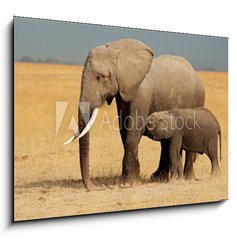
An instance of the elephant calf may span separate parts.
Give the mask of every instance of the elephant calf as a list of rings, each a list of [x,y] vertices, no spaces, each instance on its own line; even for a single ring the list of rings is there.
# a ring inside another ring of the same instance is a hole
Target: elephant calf
[[[217,148],[218,136],[219,134],[220,148],[220,159],[221,157],[221,131],[220,126],[216,118],[208,109],[201,107],[193,109],[173,109],[168,111],[156,112],[152,113],[147,119],[146,126],[145,135],[154,140],[159,141],[163,139],[169,139],[169,155],[171,163],[171,178],[183,177],[183,169],[180,152],[183,150],[201,154],[205,153],[211,161],[212,167],[212,174],[216,174],[218,172],[219,168],[217,156]]]

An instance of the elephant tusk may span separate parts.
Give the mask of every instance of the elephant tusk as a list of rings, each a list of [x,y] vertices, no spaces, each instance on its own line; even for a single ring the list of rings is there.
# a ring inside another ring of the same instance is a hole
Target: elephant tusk
[[[93,125],[95,121],[98,114],[99,108],[95,108],[93,111],[92,115],[86,126],[78,137],[80,138],[84,136],[88,131],[89,133],[89,131]]]
[[[76,132],[75,134],[74,132],[74,134],[70,139],[63,143],[63,145],[66,145],[70,143],[76,139],[79,138],[83,137],[86,133],[88,133],[91,128],[93,125],[95,121],[98,114],[99,108],[95,108],[93,112],[91,117],[86,126],[81,133],[81,135],[78,129]]]
[[[74,132],[74,134],[70,139],[63,143],[63,145],[66,145],[70,143],[76,139],[79,135],[79,130],[77,130],[75,134]]]

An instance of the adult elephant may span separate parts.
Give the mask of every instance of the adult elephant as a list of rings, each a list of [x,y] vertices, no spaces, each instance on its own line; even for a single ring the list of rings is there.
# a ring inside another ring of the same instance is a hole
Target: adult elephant
[[[203,85],[190,63],[183,58],[177,56],[163,55],[157,58],[153,59],[153,51],[141,41],[130,39],[125,39],[116,41],[94,48],[90,51],[85,63],[82,76],[80,100],[78,110],[78,122],[79,128],[72,138],[67,141],[66,144],[79,137],[80,159],[80,163],[82,179],[86,188],[91,189],[93,185],[90,179],[89,168],[89,130],[95,119],[99,107],[106,101],[110,104],[115,96],[116,99],[118,114],[122,120],[120,123],[120,132],[124,149],[124,153],[122,175],[125,182],[131,182],[139,176],[140,168],[138,157],[138,145],[145,129],[144,122],[149,114],[155,111],[161,111],[176,108],[192,108],[204,105],[205,94]],[[160,163],[158,169],[153,173],[152,177],[164,181],[169,179],[169,147],[166,141],[162,141]],[[193,175],[193,157],[192,153],[187,153],[184,174],[188,177]],[[89,102],[90,106],[83,104],[85,102]]]

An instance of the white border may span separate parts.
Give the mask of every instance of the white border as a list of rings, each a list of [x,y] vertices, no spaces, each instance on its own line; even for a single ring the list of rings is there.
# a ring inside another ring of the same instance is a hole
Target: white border
[[[1,149],[0,172],[0,231],[1,239],[69,239],[73,238],[84,239],[88,237],[108,239],[134,239],[138,238],[145,239],[149,238],[164,239],[169,238],[182,239],[188,237],[192,239],[228,239],[236,234],[237,184],[237,155],[235,150],[237,143],[237,118],[236,114],[237,92],[237,69],[236,65],[237,41],[236,27],[234,23],[237,22],[236,15],[236,9],[234,1],[208,1],[200,0],[195,2],[186,0],[172,1],[168,0],[164,1],[130,1],[126,0],[108,1],[101,0],[97,1],[73,1],[69,0],[61,2],[55,0],[51,1],[46,0],[36,1],[23,0],[19,1],[8,0],[3,3],[0,10],[0,34],[1,38],[0,61],[1,69],[0,73],[1,87],[0,115],[1,127],[0,141]],[[11,43],[9,36],[9,25],[14,14],[20,16],[35,17],[84,22],[118,26],[191,33],[222,36],[229,37],[229,160],[229,201],[219,204],[198,205],[190,207],[177,207],[153,210],[124,213],[100,215],[93,217],[85,217],[67,218],[58,220],[42,221],[13,225],[9,225],[9,192],[11,188],[9,184],[9,140],[11,136],[9,136],[9,93],[8,89],[10,74],[10,59],[9,47]]]

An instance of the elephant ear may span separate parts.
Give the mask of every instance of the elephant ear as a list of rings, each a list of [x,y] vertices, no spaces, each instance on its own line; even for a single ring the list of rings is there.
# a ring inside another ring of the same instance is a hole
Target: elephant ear
[[[141,41],[130,39],[125,39],[106,44],[106,48],[107,47],[113,50],[117,58],[117,67],[116,71],[119,89],[120,94],[123,100],[127,102],[131,101],[135,96],[138,88],[141,83],[150,69],[152,62],[153,57],[153,53],[151,49]]]
[[[176,125],[175,121],[176,119],[174,114],[170,111],[164,111],[163,113],[162,111],[162,116],[160,121],[162,122],[162,130],[164,133],[165,138],[169,138],[173,135],[173,131],[175,130]]]

